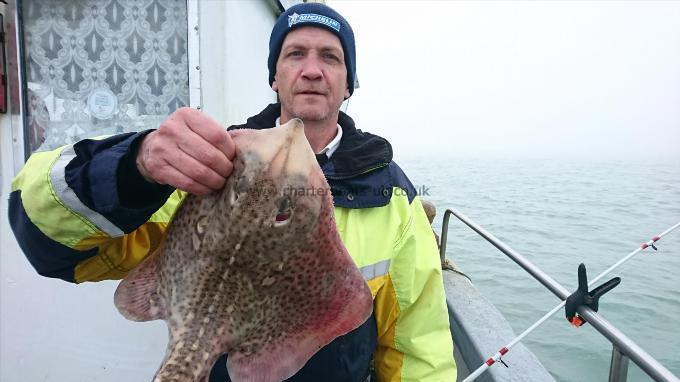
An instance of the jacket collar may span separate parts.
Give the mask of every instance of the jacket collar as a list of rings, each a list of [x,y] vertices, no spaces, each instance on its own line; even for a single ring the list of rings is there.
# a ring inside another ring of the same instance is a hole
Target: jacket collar
[[[388,165],[392,161],[393,153],[390,143],[384,138],[357,129],[352,118],[340,110],[338,121],[343,130],[343,134],[340,145],[331,157],[329,161],[321,167],[327,179],[345,179],[354,177]],[[281,108],[280,103],[268,105],[262,112],[247,119],[246,124],[229,126],[229,130],[246,128],[255,129],[265,129],[275,126],[275,121],[280,115]]]

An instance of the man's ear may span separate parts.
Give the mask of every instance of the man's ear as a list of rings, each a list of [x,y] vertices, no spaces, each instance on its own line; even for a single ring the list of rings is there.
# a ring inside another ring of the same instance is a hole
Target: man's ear
[[[350,93],[349,88],[346,88],[345,92],[344,97],[345,100],[349,98],[350,97]]]
[[[272,83],[271,87],[274,92],[278,92],[278,86],[276,81],[275,79]]]

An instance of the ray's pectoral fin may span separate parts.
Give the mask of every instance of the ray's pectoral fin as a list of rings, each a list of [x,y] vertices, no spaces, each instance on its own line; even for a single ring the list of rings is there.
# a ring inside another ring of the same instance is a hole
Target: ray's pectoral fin
[[[119,285],[116,290],[114,297],[114,301],[115,305],[121,314],[127,319],[135,321],[147,321],[165,318],[165,305],[162,298],[158,293],[157,272],[159,257],[158,253],[154,253],[146,259],[134,269],[130,273]]]
[[[304,339],[299,343],[290,338],[282,342],[270,343],[250,354],[239,351],[229,353],[227,361],[227,370],[232,381],[237,382],[246,381],[250,382],[281,381],[289,378],[296,374],[305,364],[313,354],[323,346],[315,341]]]
[[[245,381],[252,382],[279,381],[288,379],[297,373],[309,360],[315,353],[328,344],[334,339],[355,329],[365,322],[370,317],[372,310],[372,300],[370,292],[363,279],[359,277],[360,287],[365,288],[364,292],[357,294],[353,293],[358,284],[338,286],[341,292],[335,295],[330,304],[331,309],[314,316],[314,321],[300,322],[296,333],[290,333],[277,341],[268,342],[251,353],[245,353],[241,351],[230,352],[227,361],[227,368],[232,381],[237,382]]]

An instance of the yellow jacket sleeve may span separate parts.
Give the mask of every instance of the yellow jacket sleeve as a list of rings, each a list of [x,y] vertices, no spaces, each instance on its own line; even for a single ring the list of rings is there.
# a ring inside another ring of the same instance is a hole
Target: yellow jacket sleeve
[[[350,254],[366,279],[374,297],[374,312],[377,328],[377,348],[374,355],[374,364],[378,380],[391,382],[408,381],[455,381],[457,373],[453,353],[453,343],[450,331],[438,251],[433,233],[417,196],[411,201],[401,188],[394,187],[390,201],[387,205],[381,207],[358,209],[336,207],[335,213],[339,232]]]
[[[453,355],[453,344],[450,330],[440,262],[435,240],[419,199],[417,197],[408,205],[402,204],[403,215],[409,217],[403,220],[401,231],[395,242],[387,279],[375,297],[375,313],[378,324],[378,348],[375,355],[375,367],[379,381],[416,381],[420,382],[435,381],[455,381],[457,373]]]
[[[127,155],[144,133],[118,135],[99,140],[89,139],[50,151],[33,154],[13,182],[9,205],[10,224],[19,244],[27,258],[41,275],[77,282],[122,278],[130,270],[159,246],[167,226],[184,195],[170,188],[136,182]],[[152,202],[129,206],[122,192],[149,198]]]

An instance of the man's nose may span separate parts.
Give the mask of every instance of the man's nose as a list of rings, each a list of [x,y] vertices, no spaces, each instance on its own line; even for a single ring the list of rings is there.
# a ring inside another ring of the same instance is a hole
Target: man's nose
[[[311,56],[305,59],[303,66],[302,75],[305,79],[311,80],[315,80],[319,79],[323,77],[323,72],[321,68],[321,62],[317,57]]]

